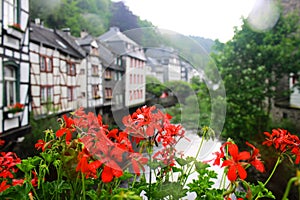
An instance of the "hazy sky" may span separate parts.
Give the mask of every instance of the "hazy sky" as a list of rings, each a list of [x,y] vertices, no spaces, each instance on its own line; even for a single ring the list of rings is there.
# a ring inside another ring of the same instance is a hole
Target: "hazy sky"
[[[255,0],[123,0],[123,1],[135,15],[140,16],[143,20],[145,19],[152,22],[155,26],[182,34],[187,35],[201,36],[206,38],[217,39],[223,42],[231,39],[234,31],[233,27],[241,25],[241,16],[247,17],[254,5]]]

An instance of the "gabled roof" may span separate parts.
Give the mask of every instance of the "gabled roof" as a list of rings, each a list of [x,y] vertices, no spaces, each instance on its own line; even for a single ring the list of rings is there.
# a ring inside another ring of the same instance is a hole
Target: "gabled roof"
[[[144,53],[136,49],[141,49],[140,45],[139,45],[135,42],[126,36],[125,34],[121,33],[117,27],[111,27],[109,31],[98,37],[98,40],[106,44],[113,53],[117,55],[127,55],[142,60],[146,60]]]
[[[138,44],[129,38],[124,34],[121,32],[120,32],[119,28],[115,27],[111,27],[107,32],[98,37],[99,40],[105,42],[125,42],[136,46],[140,46]]]
[[[114,62],[114,58],[116,57],[104,44],[99,41],[97,41],[98,46],[98,50],[99,56],[101,60],[106,67],[113,64]]]
[[[30,28],[31,28],[30,37],[30,41],[33,42],[39,43],[47,46],[51,48],[51,47],[76,58],[83,58],[85,54],[84,53],[83,49],[81,49],[79,45],[76,44],[74,39],[66,33],[60,31],[47,28],[31,23]]]

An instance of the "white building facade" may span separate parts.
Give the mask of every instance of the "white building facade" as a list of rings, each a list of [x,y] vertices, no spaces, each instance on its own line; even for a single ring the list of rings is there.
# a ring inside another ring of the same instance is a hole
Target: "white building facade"
[[[32,109],[34,116],[41,116],[54,113],[59,113],[71,111],[81,106],[82,106],[82,94],[79,93],[79,88],[80,84],[78,81],[78,73],[80,73],[81,63],[84,56],[70,46],[66,40],[65,40],[57,34],[55,30],[45,28],[39,25],[31,24],[30,52],[31,72],[31,85],[32,105]]]
[[[0,87],[2,88],[0,102],[0,138],[11,137],[16,138],[30,131],[29,114],[30,100],[29,96],[30,92],[30,76],[29,47],[29,30],[28,26],[29,14],[29,1],[27,0],[18,1],[14,0],[3,0],[0,4],[0,18],[1,16],[0,25],[0,71]],[[12,107],[17,106],[18,105],[22,105],[20,109],[13,111]]]

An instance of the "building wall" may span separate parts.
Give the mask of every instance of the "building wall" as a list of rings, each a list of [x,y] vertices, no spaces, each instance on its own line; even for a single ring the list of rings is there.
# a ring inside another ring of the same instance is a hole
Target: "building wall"
[[[31,42],[30,45],[30,61],[32,66],[31,69],[31,83],[32,105],[32,110],[35,116],[50,114],[54,112],[64,112],[76,109],[77,108],[82,105],[82,99],[79,88],[80,83],[78,80],[78,70],[80,70],[80,66],[81,60],[73,58],[68,55],[62,54],[56,49],[51,48],[38,44]],[[44,56],[52,60],[52,71],[45,71],[41,70],[41,61]],[[69,65],[71,65],[74,64],[76,69],[71,75],[68,71]],[[46,87],[46,94],[47,99],[43,98],[44,91]]]
[[[89,108],[94,108],[99,107],[103,105],[103,88],[102,79],[103,71],[101,62],[98,56],[94,55],[90,55],[83,59],[80,65],[80,69],[78,70],[77,81],[79,84],[79,89],[78,96],[80,96],[80,99],[78,101],[79,106],[81,106]],[[98,87],[97,89],[96,91],[96,87]]]
[[[3,98],[0,99],[0,137],[10,136],[24,134],[28,132],[30,127],[29,124],[29,109],[30,103],[29,94],[30,90],[29,85],[29,72],[30,68],[29,57],[29,30],[27,26],[29,17],[29,1],[25,0],[19,1],[19,18],[14,18],[11,5],[8,1],[4,0],[0,4],[0,14],[1,18],[0,23],[1,23],[0,34],[0,77],[1,97],[4,97],[5,91],[4,85],[5,81],[4,74],[4,66],[11,66],[15,71],[15,76],[16,80],[14,89],[16,98],[12,101],[8,102]],[[14,115],[8,112],[9,104],[18,102],[25,105],[24,110]],[[11,27],[13,25],[18,25],[18,29]]]
[[[126,80],[125,87],[125,106],[130,107],[134,105],[141,104],[145,103],[145,94],[146,74],[146,68],[145,61],[135,58],[127,56],[126,59],[126,71],[125,76]]]

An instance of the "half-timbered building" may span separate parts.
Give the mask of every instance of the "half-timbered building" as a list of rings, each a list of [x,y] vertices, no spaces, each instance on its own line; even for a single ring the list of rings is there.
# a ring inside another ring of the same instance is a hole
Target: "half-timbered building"
[[[103,100],[102,73],[102,65],[98,51],[99,47],[98,43],[94,37],[88,34],[83,34],[86,32],[82,32],[81,38],[76,39],[76,41],[86,52],[86,57],[82,61],[78,77],[78,81],[80,84],[80,88],[79,88],[83,103],[82,106],[92,111],[94,110],[97,114],[100,112],[103,105]]]
[[[59,113],[68,112],[84,105],[83,99],[85,98],[83,94],[79,92],[80,84],[77,76],[80,72],[82,59],[86,56],[86,52],[81,49],[79,45],[76,44],[69,34],[61,31],[46,28],[39,24],[31,23],[31,30],[30,44],[31,80],[32,110],[35,116],[41,116],[53,113]]]
[[[29,42],[29,30],[28,26],[29,16],[29,0],[2,0],[0,4],[0,71],[0,86],[1,90],[0,107],[0,137],[11,141],[29,132],[30,130],[29,116],[30,98],[29,99],[30,91],[30,81]]]

